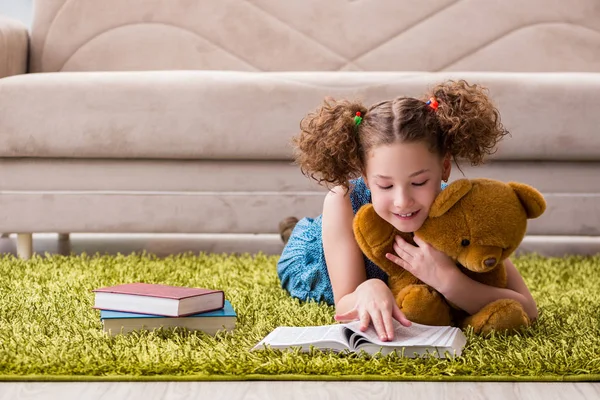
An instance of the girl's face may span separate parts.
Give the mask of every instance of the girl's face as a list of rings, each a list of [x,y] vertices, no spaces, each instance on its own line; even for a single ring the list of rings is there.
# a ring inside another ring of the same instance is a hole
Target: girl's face
[[[414,232],[421,227],[428,215],[431,205],[441,190],[441,179],[447,179],[450,173],[451,165],[449,157],[443,158],[436,154],[430,152],[426,144],[421,142],[407,143],[400,142],[375,148],[368,153],[366,163],[365,180],[371,191],[373,206],[378,215],[390,223],[401,232]]]

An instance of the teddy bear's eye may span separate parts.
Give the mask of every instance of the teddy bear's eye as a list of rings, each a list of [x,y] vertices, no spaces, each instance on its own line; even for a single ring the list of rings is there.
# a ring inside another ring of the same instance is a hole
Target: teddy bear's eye
[[[466,247],[470,245],[470,241],[468,239],[464,239],[461,241],[461,245],[464,247]]]

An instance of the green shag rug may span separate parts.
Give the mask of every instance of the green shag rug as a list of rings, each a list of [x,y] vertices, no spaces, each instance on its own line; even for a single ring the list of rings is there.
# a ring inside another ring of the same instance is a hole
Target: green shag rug
[[[467,333],[468,343],[461,357],[451,360],[430,358],[404,359],[394,355],[383,357],[352,354],[282,352],[274,351],[249,352],[250,348],[278,325],[300,325],[333,324],[334,308],[322,304],[298,302],[280,288],[276,272],[277,257],[261,255],[228,256],[224,255],[189,254],[160,258],[147,254],[135,254],[126,256],[56,256],[38,257],[25,261],[9,256],[0,257],[0,380],[72,381],[77,380],[137,381],[146,380],[444,380],[485,381],[599,381],[600,375],[600,257],[543,258],[536,256],[523,256],[514,260],[532,291],[541,311],[538,323],[515,336],[498,335],[485,339]],[[205,334],[174,330],[136,333],[126,336],[110,337],[103,333],[97,310],[92,309],[94,288],[135,281],[215,288],[222,288],[238,313],[237,330],[212,337]]]

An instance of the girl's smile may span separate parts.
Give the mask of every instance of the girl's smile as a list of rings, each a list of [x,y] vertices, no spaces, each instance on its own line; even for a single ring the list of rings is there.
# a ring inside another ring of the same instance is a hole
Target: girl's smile
[[[420,210],[418,210],[405,214],[400,214],[394,213],[395,216],[402,220],[409,220],[416,217],[418,214]]]

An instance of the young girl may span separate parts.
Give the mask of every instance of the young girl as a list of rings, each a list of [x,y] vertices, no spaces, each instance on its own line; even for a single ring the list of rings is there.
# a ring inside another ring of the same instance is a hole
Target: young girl
[[[492,153],[500,139],[508,133],[501,124],[499,114],[482,87],[461,81],[438,84],[424,99],[401,97],[378,103],[367,108],[360,104],[346,101],[328,102],[301,121],[301,133],[293,139],[297,148],[296,159],[304,174],[331,188],[325,199],[322,215],[314,219],[304,218],[296,224],[293,218],[281,222],[280,227],[284,240],[289,238],[278,263],[278,273],[283,287],[293,296],[303,300],[325,301],[336,306],[336,320],[360,320],[363,331],[371,322],[382,340],[392,340],[394,334],[392,318],[407,326],[411,325],[398,307],[386,283],[387,275],[362,254],[353,235],[352,223],[354,215],[362,205],[371,202],[378,214],[401,232],[413,232],[419,229],[428,215],[430,207],[450,176],[452,160],[466,159],[473,165],[481,164],[485,155]],[[449,301],[472,314],[494,300],[505,298],[515,299],[521,303],[532,321],[537,317],[537,307],[521,276],[512,263],[507,260],[508,288],[490,287],[472,280],[460,272],[449,257],[416,238],[417,248],[398,237],[394,246],[395,254],[387,254],[388,258],[440,292]]]

